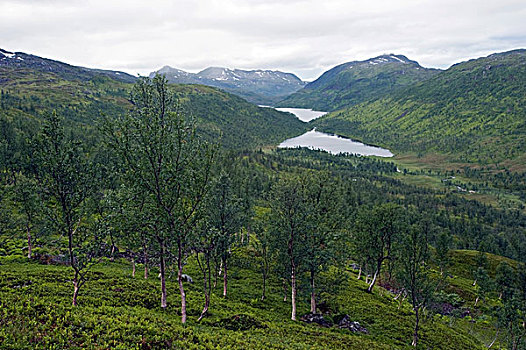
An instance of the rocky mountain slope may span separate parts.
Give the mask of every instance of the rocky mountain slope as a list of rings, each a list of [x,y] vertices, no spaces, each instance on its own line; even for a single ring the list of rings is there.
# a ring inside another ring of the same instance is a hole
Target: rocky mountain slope
[[[110,117],[124,113],[130,108],[129,93],[132,86],[128,81],[136,80],[125,73],[77,67],[68,64],[21,53],[12,53],[2,50],[0,56],[0,122],[5,122],[16,129],[28,132],[35,128],[42,115],[53,110],[64,116],[71,132],[83,138],[93,132],[95,121],[103,115]],[[225,148],[241,148],[248,149],[260,146],[277,144],[287,138],[299,135],[308,129],[307,125],[286,113],[279,112],[273,109],[257,107],[239,97],[212,87],[200,85],[172,85],[171,90],[185,114],[195,119],[197,130],[211,140],[220,142]]]
[[[150,78],[157,74],[164,74],[170,83],[185,84],[201,84],[219,88],[242,97],[251,102],[259,104],[271,105],[303,87],[306,84],[294,74],[277,71],[267,70],[251,70],[251,71],[218,67],[209,67],[197,73],[190,73],[168,66],[166,66],[157,71],[150,73]]]

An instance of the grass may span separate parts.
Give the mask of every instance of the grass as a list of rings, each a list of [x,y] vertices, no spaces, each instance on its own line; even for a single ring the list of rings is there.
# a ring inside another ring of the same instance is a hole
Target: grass
[[[408,304],[403,304],[400,310],[390,293],[380,287],[372,294],[365,293],[366,283],[356,279],[354,274],[334,269],[320,277],[320,298],[332,312],[327,316],[330,320],[340,314],[348,314],[369,330],[369,334],[355,334],[335,328],[325,328],[290,320],[290,304],[283,301],[283,290],[279,280],[272,280],[269,286],[268,299],[260,301],[260,278],[256,266],[247,258],[249,251],[237,250],[232,260],[228,298],[222,298],[220,285],[213,291],[210,315],[198,324],[196,320],[201,310],[203,300],[199,275],[193,259],[189,259],[186,272],[194,278],[194,284],[186,284],[189,322],[181,326],[179,312],[179,298],[175,279],[168,280],[168,307],[165,311],[160,308],[159,282],[152,270],[150,279],[145,280],[138,269],[136,278],[131,278],[131,266],[125,261],[104,261],[92,270],[89,281],[79,294],[79,307],[73,308],[70,304],[72,290],[70,269],[66,266],[41,265],[18,255],[2,258],[0,268],[0,348],[19,349],[107,349],[263,349],[410,349],[414,316]],[[480,342],[461,327],[452,328],[442,319],[432,316],[422,324],[422,348],[445,349],[482,349]],[[308,291],[300,290],[298,316],[308,312]]]

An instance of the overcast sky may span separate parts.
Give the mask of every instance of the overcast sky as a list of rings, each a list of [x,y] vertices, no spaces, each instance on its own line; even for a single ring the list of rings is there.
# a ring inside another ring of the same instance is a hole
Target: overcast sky
[[[304,0],[135,0],[115,1],[109,0],[0,0],[0,48],[12,51],[20,51],[88,67],[121,70],[135,75],[139,73],[144,75],[165,65],[195,72],[209,66],[249,69],[277,69],[297,74],[302,79],[313,80],[326,70],[340,63],[370,58],[385,53],[403,54],[427,67],[446,68],[457,62],[515,48],[526,48],[526,0],[520,0]]]

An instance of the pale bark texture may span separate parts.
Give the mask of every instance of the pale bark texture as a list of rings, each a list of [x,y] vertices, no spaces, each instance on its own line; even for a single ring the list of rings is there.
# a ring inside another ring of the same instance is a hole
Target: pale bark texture
[[[224,268],[223,279],[223,296],[226,297],[227,295],[227,288],[228,280],[227,271],[228,273],[227,265],[227,261],[228,260],[224,259],[223,264]]]
[[[312,313],[316,313],[316,303],[315,286],[314,273],[315,272],[311,271],[311,291],[310,308],[310,312]]]
[[[28,248],[28,256],[27,254],[28,259],[31,259],[32,255],[32,246],[31,233],[30,226],[28,225],[26,225],[27,234]]]
[[[291,273],[291,302],[292,306],[291,319],[296,322],[296,279],[295,268],[294,264],[292,264]]]
[[[183,269],[182,259],[183,257],[183,253],[182,249],[183,249],[181,241],[179,241],[178,244],[178,257],[177,261],[178,265],[178,282],[181,300],[181,321],[183,324],[186,323],[187,317],[186,304],[187,304],[186,300],[186,296],[184,288],[182,279]]]

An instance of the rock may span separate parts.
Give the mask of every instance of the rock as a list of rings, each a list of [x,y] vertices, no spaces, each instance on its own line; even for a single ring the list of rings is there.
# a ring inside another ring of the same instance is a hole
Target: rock
[[[307,323],[315,323],[323,327],[330,327],[332,326],[332,322],[324,318],[323,315],[319,314],[308,313],[308,314],[301,316],[300,320]]]
[[[193,283],[193,279],[188,275],[186,274],[182,274],[181,277],[182,281],[185,282]]]
[[[344,315],[344,316],[338,323],[337,327],[341,329],[347,329],[354,333],[363,333],[367,334],[368,330],[364,327],[360,325],[358,321],[352,321],[349,315]]]

